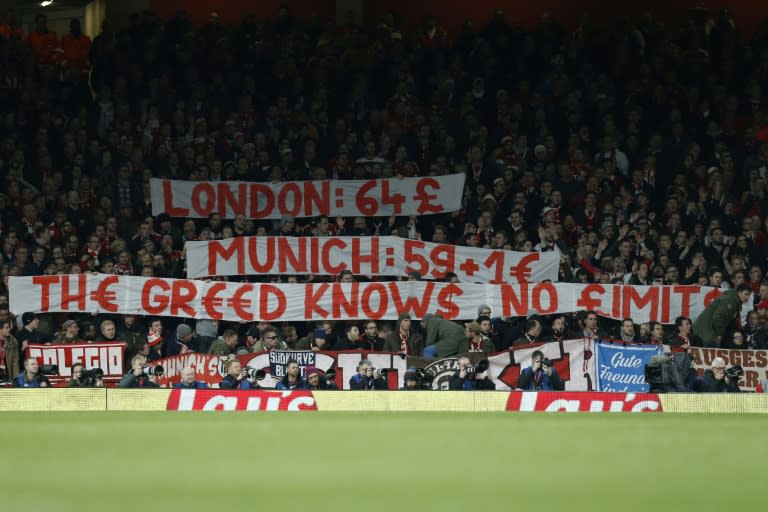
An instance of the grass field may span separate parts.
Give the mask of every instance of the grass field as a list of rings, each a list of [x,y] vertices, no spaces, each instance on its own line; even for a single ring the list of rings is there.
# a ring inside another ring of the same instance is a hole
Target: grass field
[[[768,494],[766,472],[768,457],[768,420],[763,416],[709,415],[591,415],[411,413],[1,413],[0,420],[3,450],[0,456],[0,511],[177,511],[280,510],[379,511],[514,510],[531,507],[541,510],[666,510],[683,511],[764,509]]]

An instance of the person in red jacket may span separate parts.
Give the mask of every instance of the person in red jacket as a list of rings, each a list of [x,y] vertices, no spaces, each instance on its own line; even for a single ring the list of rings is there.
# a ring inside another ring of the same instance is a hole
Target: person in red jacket
[[[37,61],[41,64],[53,64],[57,61],[59,52],[58,40],[55,32],[49,30],[47,26],[47,18],[44,14],[38,14],[35,18],[36,28],[29,35],[28,41],[35,55]]]
[[[61,45],[63,52],[63,58],[62,65],[67,72],[67,78],[74,80],[83,78],[83,74],[87,79],[87,73],[90,69],[90,64],[88,58],[91,45],[91,41],[90,37],[82,33],[80,20],[74,17],[70,22],[70,32],[62,36]]]

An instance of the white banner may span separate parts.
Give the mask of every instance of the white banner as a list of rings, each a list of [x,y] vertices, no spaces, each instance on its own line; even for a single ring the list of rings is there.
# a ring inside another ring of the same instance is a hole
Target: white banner
[[[532,253],[482,249],[446,244],[439,244],[395,237],[236,237],[224,240],[186,243],[187,265],[187,276],[191,278],[214,276],[290,274],[297,275],[337,275],[346,269],[356,274],[371,276],[404,276],[414,270],[427,279],[442,279],[448,271],[456,273],[460,282],[491,283],[557,281],[560,255],[556,252]]]
[[[285,215],[301,218],[321,215],[350,217],[357,216],[367,217],[397,215],[429,215],[461,210],[465,177],[464,173],[445,176],[393,179],[303,181],[297,182],[264,183],[231,181],[223,182],[203,182],[151,179],[150,184],[153,216],[165,213],[173,217],[204,218],[215,212],[219,213],[223,219],[232,219],[239,214],[251,219],[278,219]]]
[[[529,283],[493,285],[414,281],[398,282],[283,284],[239,283],[94,274],[9,277],[10,310],[15,314],[26,312],[62,312],[131,314],[240,321],[311,321],[353,319],[396,320],[399,314],[406,312],[419,319],[428,313],[437,313],[449,320],[476,318],[478,304],[488,304],[494,317],[526,316],[531,310],[541,314],[565,313],[587,310],[618,320],[629,316],[637,322],[658,321],[669,325],[679,315],[695,317],[720,293],[719,289],[694,286],[642,286],[557,283]]]

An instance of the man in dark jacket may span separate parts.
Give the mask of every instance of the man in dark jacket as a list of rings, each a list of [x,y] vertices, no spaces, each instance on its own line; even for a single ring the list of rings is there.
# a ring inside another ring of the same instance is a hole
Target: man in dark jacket
[[[412,321],[409,313],[401,313],[398,318],[398,325],[394,332],[386,337],[382,350],[385,352],[390,352],[417,356],[423,354],[424,344],[423,337],[412,329]]]
[[[699,315],[693,326],[693,330],[702,340],[705,347],[719,347],[721,342],[727,331],[729,324],[740,315],[742,305],[752,297],[753,292],[747,284],[741,284],[734,290],[728,290],[709,304]]]
[[[306,389],[306,383],[300,375],[300,368],[298,362],[293,359],[289,359],[286,364],[286,374],[284,378],[276,384],[275,389],[281,390]]]
[[[251,382],[243,371],[241,363],[238,359],[230,359],[226,365],[227,374],[219,385],[219,389],[254,389],[259,387],[256,384]]]
[[[426,314],[422,320],[422,325],[425,330],[425,347],[423,353],[424,357],[444,357],[466,352],[469,350],[469,343],[464,331],[463,327],[436,314]]]
[[[367,358],[360,361],[357,369],[358,373],[352,376],[349,380],[350,389],[355,390],[388,390],[387,380],[382,376],[380,371],[374,370],[372,363]]]
[[[459,369],[454,373],[449,382],[449,390],[495,390],[495,385],[487,375],[487,370],[482,372],[478,373],[468,357],[464,356],[458,358]]]
[[[518,388],[527,391],[562,391],[565,387],[564,383],[561,379],[549,360],[545,359],[543,352],[536,350],[532,355],[532,365],[522,371],[518,382]]]
[[[173,386],[174,388],[179,389],[207,389],[208,385],[204,382],[195,380],[195,370],[191,367],[184,367],[181,372],[181,381]]]
[[[144,372],[146,366],[146,357],[142,355],[135,355],[131,360],[132,369],[121,380],[118,386],[120,388],[159,388],[158,384],[155,383],[151,377]]]
[[[702,392],[721,393],[725,392],[732,393],[736,393],[740,392],[737,381],[731,380],[726,374],[726,364],[724,358],[716,357],[712,362],[711,370],[705,371]]]

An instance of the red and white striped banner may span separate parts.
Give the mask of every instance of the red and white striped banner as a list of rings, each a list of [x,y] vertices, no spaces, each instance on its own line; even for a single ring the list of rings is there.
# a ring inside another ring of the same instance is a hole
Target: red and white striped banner
[[[461,210],[465,178],[465,174],[452,174],[447,176],[361,180],[336,180],[266,183],[227,181],[217,182],[199,182],[172,180],[150,179],[150,186],[153,215],[167,214],[173,217],[204,218],[217,211],[224,219],[232,219],[238,214],[250,219],[278,219],[285,215],[301,218],[321,215],[350,217],[357,216],[367,217],[397,215],[429,215]]]
[[[461,282],[489,283],[496,284],[522,282],[557,281],[560,255],[556,252],[532,253],[472,248],[447,244],[439,244],[388,236],[384,237],[238,237],[222,240],[203,242],[186,242],[187,276],[193,278],[216,276],[289,274],[294,275],[336,275],[345,270],[368,276],[403,276],[415,270],[427,279],[441,279],[449,272],[456,273]]]
[[[593,310],[602,315],[618,320],[629,316],[637,322],[658,321],[669,325],[679,316],[696,317],[708,303],[719,295],[720,289],[695,286],[644,286],[556,283],[529,283],[494,285],[413,281],[401,282],[280,284],[237,283],[96,274],[75,274],[25,277],[11,277],[9,281],[10,310],[14,313],[32,312],[113,313],[214,319],[233,321],[311,321],[353,319],[396,320],[399,314],[406,312],[419,319],[428,313],[436,313],[450,320],[476,318],[478,304],[490,305],[494,317],[525,316],[531,312],[547,314]]]

